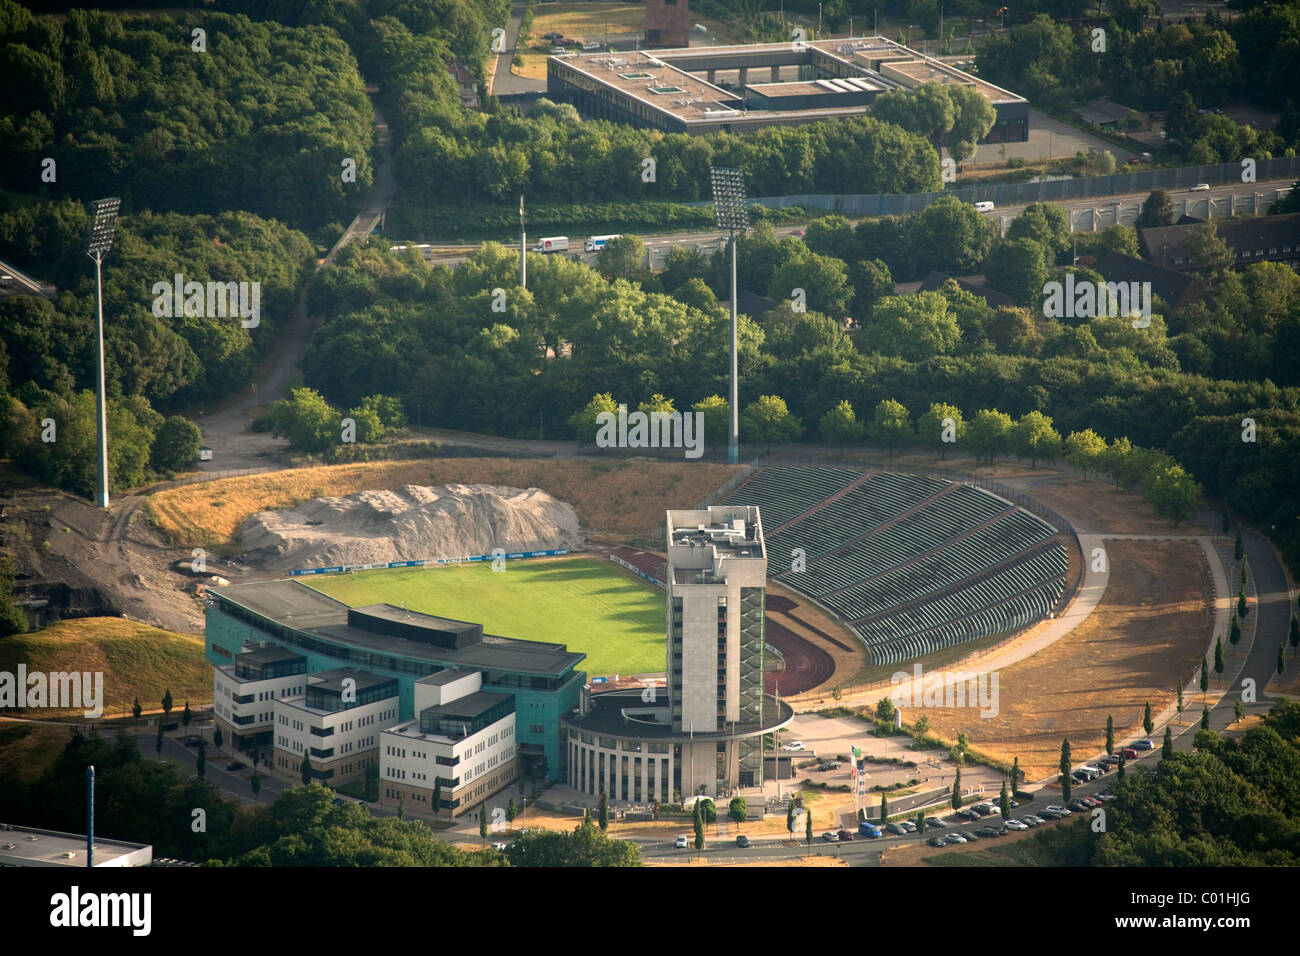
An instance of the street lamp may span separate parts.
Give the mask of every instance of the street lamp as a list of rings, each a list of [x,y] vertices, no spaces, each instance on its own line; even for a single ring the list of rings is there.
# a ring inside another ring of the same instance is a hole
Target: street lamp
[[[730,418],[728,442],[728,462],[738,464],[738,387],[737,282],[737,231],[744,233],[748,226],[748,213],[745,198],[743,170],[723,167],[710,167],[716,223],[719,227],[728,230],[730,254],[730,346]]]
[[[111,249],[120,203],[119,197],[95,200],[92,204],[93,214],[92,229],[86,244],[86,254],[95,261],[96,269],[97,307],[96,335],[97,341],[97,449],[98,475],[96,497],[96,505],[105,509],[109,506],[104,352],[101,266],[103,259]]]

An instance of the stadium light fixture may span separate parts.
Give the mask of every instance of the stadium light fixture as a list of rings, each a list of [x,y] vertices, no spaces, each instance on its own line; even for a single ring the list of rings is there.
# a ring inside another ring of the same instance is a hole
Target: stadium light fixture
[[[714,199],[715,221],[719,227],[728,230],[730,255],[730,369],[728,462],[738,464],[738,364],[737,305],[737,232],[744,232],[748,227],[748,209],[746,204],[743,169],[711,166],[710,171]]]
[[[93,219],[91,231],[86,244],[86,254],[95,261],[97,300],[96,337],[97,343],[97,459],[98,467],[96,505],[106,509],[109,504],[106,414],[105,367],[103,336],[102,261],[111,249],[116,227],[120,204],[120,198],[107,198],[93,201],[92,208]]]

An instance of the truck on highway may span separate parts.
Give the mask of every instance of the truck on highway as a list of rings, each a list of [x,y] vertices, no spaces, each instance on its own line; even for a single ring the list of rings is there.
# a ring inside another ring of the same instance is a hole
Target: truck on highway
[[[533,251],[543,253],[566,252],[569,248],[569,239],[563,236],[538,239]]]
[[[598,251],[604,248],[610,240],[620,238],[619,234],[612,235],[592,236],[587,239],[585,243],[585,251],[589,253]]]

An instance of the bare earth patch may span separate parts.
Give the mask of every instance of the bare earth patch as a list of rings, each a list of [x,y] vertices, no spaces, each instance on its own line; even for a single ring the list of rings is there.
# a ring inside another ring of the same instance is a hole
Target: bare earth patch
[[[1017,755],[1029,781],[1054,774],[1063,738],[1069,737],[1074,757],[1082,758],[1103,750],[1106,717],[1113,714],[1117,738],[1138,733],[1146,701],[1156,714],[1174,698],[1176,684],[1191,675],[1210,637],[1206,614],[1209,602],[1202,580],[1206,570],[1204,556],[1194,541],[1108,541],[1107,546],[1112,571],[1104,598],[1086,622],[1045,650],[999,673],[999,714],[986,720],[971,708],[927,708],[925,712],[937,734],[954,740],[960,730],[968,733],[973,749],[1010,763]]]
[[[367,490],[397,490],[406,485],[485,484],[542,489],[573,505],[583,528],[614,536],[647,537],[657,534],[668,509],[692,507],[728,480],[741,466],[636,460],[550,460],[546,459],[460,458],[322,466],[231,478],[170,489],[152,495],[148,506],[155,525],[181,547],[236,548],[235,533],[243,522],[256,512],[292,507],[314,498],[340,496]]]

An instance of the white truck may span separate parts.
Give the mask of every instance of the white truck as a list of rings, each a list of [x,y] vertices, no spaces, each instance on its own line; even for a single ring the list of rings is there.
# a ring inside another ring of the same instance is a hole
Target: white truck
[[[560,236],[539,239],[534,248],[535,252],[545,253],[564,252],[569,250],[569,241],[568,237]]]
[[[597,252],[605,247],[610,241],[621,237],[621,234],[610,235],[592,236],[585,241],[585,251],[589,253],[593,252]]]

